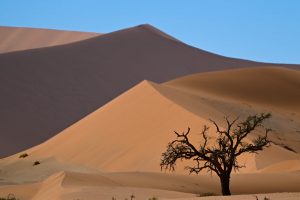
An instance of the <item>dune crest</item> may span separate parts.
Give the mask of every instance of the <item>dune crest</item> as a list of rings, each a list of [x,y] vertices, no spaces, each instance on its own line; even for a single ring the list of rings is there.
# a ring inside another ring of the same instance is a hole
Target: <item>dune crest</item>
[[[267,106],[273,109],[286,109],[292,112],[300,112],[300,71],[284,68],[275,68],[270,67],[268,68],[261,68],[257,69],[253,68],[214,72],[195,74],[180,78],[167,82],[166,85],[192,93],[198,93],[203,92],[218,96],[221,98],[228,98],[236,101]]]
[[[46,29],[30,28],[12,27],[8,27],[0,26],[0,41],[1,39],[0,48],[0,54],[3,53],[33,49],[47,47],[71,43],[101,35],[98,33],[94,33],[71,31],[67,31]]]

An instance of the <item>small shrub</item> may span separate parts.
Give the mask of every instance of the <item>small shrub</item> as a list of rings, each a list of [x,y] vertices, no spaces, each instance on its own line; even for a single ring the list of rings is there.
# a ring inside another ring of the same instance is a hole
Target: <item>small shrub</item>
[[[156,197],[152,197],[147,200],[158,200],[158,198]]]
[[[35,161],[33,165],[34,166],[41,164],[39,161]]]
[[[263,200],[269,200],[271,199],[265,196]],[[256,200],[258,200],[260,199],[256,196],[255,195]]]
[[[132,200],[136,197],[135,196],[134,194],[131,194],[130,199]]]
[[[135,195],[131,194],[130,199],[131,200],[133,200],[135,197]],[[116,197],[112,197],[112,200],[117,200],[117,198]],[[123,199],[126,200],[128,200],[128,198]],[[0,198],[0,200],[1,200],[1,199]]]
[[[19,158],[24,158],[30,155],[26,154],[28,153],[24,153],[20,155]]]

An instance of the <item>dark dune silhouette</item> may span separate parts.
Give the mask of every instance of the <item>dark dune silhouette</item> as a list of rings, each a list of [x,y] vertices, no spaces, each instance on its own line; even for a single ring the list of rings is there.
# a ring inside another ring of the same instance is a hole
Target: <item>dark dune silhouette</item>
[[[159,82],[167,81],[182,76],[199,72],[258,66],[274,66],[299,67],[299,65],[293,65],[261,63],[246,60],[224,57],[189,46],[179,41],[149,25],[141,25],[135,27],[106,34],[89,39],[65,45],[0,54],[0,117],[1,125],[0,156],[7,156],[44,141],[103,105],[144,79]]]

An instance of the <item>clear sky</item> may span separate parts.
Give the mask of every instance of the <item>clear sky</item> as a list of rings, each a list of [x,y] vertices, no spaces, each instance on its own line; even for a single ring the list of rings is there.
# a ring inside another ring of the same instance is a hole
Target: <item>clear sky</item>
[[[148,23],[193,46],[226,56],[250,59],[259,61],[289,63],[300,63],[300,0],[122,0],[54,0],[0,0],[0,25],[72,30],[107,33],[116,30],[141,24]]]

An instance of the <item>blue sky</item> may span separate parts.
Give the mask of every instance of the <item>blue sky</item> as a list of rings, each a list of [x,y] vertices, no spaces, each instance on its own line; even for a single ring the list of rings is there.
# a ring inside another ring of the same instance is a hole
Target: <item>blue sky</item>
[[[145,23],[149,23],[160,29],[193,46],[226,56],[250,59],[259,61],[289,63],[300,63],[300,0],[294,0],[174,0],[109,0],[105,1],[97,0],[0,0],[0,25],[73,30],[108,33],[112,31]]]

